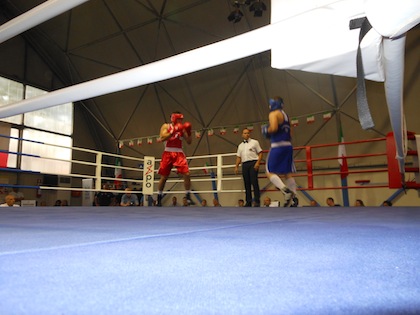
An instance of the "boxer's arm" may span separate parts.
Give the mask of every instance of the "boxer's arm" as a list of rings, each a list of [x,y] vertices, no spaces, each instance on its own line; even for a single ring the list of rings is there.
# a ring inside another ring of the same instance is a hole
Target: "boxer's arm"
[[[186,133],[185,131],[183,136],[185,140],[187,143],[187,144],[191,144],[192,142],[192,138],[191,133],[189,136],[187,132]]]
[[[277,115],[277,111],[273,111],[269,113],[269,123],[268,128],[267,130],[269,134],[277,132],[279,123]]]
[[[169,139],[172,135],[169,130],[168,128],[168,124],[166,123],[162,125],[160,131],[160,137],[162,141],[165,141]]]

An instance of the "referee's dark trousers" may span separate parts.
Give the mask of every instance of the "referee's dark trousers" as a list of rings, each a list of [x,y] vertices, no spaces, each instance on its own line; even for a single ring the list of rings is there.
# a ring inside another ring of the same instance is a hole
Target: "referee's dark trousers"
[[[256,206],[260,206],[260,193],[258,179],[258,171],[254,170],[254,166],[257,161],[258,160],[252,160],[254,161],[249,161],[242,163],[242,171],[244,182],[246,194],[246,206],[250,207],[251,205],[252,207],[252,193],[251,186],[253,187],[254,193],[254,199]]]

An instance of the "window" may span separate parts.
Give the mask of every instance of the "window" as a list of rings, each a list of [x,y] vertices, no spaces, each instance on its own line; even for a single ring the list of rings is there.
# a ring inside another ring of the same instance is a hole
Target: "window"
[[[20,166],[18,164],[18,159],[16,154],[9,154],[7,158],[7,167],[14,168],[18,167],[23,170],[37,171],[49,174],[59,174],[63,175],[71,173],[71,166],[72,150],[64,147],[71,147],[73,142],[72,138],[73,128],[73,104],[69,103],[10,117],[0,119],[0,121],[11,123],[17,125],[21,125],[20,129],[12,128],[10,131],[10,136],[19,138],[19,130],[21,130],[23,139],[32,141],[22,141],[22,154]],[[48,92],[29,86],[25,86],[22,84],[0,77],[0,106],[16,102],[22,100],[25,90],[25,98],[29,98],[41,95]],[[9,152],[18,152],[20,140],[10,139],[9,144]],[[51,145],[60,145],[58,147]]]
[[[23,84],[9,80],[5,78],[0,77],[0,106],[2,106],[19,101],[23,100],[23,92],[24,88]],[[0,119],[2,121],[11,123],[16,124],[22,124],[22,115],[17,115],[9,117]]]
[[[70,174],[71,170],[71,162],[53,160],[54,159],[66,160],[71,161],[72,151],[70,149],[48,145],[46,144],[50,144],[68,147],[72,147],[72,137],[62,136],[46,132],[29,129],[23,129],[23,139],[32,140],[35,142],[23,141],[22,146],[22,152],[33,155],[39,156],[40,157],[22,156],[21,169],[27,170],[38,171],[43,173],[56,174]],[[50,160],[44,158],[46,158],[53,158]]]
[[[54,132],[67,135],[72,135],[73,129],[73,103],[68,103],[66,104],[60,105],[31,112],[25,113],[24,118],[24,124],[25,126]],[[26,98],[29,98],[41,95],[46,93],[45,91],[28,86],[26,89]]]

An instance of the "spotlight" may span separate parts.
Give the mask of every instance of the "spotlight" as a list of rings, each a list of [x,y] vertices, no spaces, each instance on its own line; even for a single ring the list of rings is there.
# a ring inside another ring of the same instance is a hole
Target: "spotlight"
[[[266,11],[266,6],[262,1],[258,0],[250,5],[249,10],[250,12],[254,12],[254,17],[261,17],[263,13],[263,11]]]
[[[239,8],[240,7],[240,3],[237,1],[235,1],[233,5],[235,8],[235,10],[231,12],[227,18],[229,22],[233,21],[233,23],[236,23],[240,21],[243,15]]]

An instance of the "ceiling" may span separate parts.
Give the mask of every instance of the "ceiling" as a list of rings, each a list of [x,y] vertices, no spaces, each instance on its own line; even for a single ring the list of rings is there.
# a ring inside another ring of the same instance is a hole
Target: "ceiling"
[[[186,150],[187,155],[211,154],[235,151],[241,136],[234,130],[251,125],[255,128],[253,135],[268,149],[268,143],[260,136],[260,125],[266,121],[268,113],[267,98],[280,94],[284,98],[288,114],[300,122],[294,130],[294,145],[301,145],[337,142],[340,124],[347,140],[382,137],[391,130],[382,83],[367,81],[368,98],[376,128],[368,132],[361,129],[356,108],[356,79],[296,71],[272,69],[270,65],[270,51],[252,56],[183,76],[82,101],[75,103],[75,144],[112,152],[123,141],[122,154],[139,156],[148,155],[159,156],[163,148],[156,140],[161,124],[168,120],[171,111],[180,110],[193,125],[193,130],[202,133]],[[0,44],[0,74],[47,90],[55,90],[143,65],[244,33],[270,23],[270,1],[264,0],[267,8],[260,17],[254,17],[246,5],[239,7],[245,16],[237,23],[228,22],[227,16],[234,10],[233,1],[225,0],[92,0],[41,24],[12,39]],[[420,134],[420,126],[414,118],[418,115],[420,31],[418,27],[408,33],[406,46],[405,105],[408,129]],[[4,23],[44,2],[37,0],[1,0],[0,5],[0,22]],[[323,119],[324,112],[332,112],[332,119]],[[307,116],[314,116],[315,122],[307,124]],[[290,43],[284,42],[284,49],[294,49]],[[135,144],[132,148],[128,140],[133,140]],[[142,140],[142,146],[137,146],[137,140]],[[226,128],[226,134],[219,133]],[[149,138],[153,144],[146,144]]]

